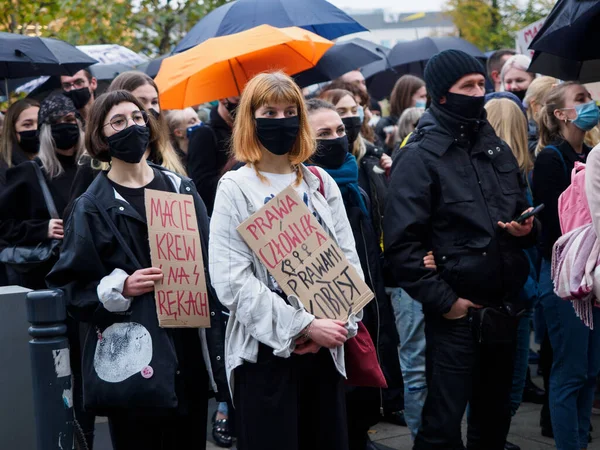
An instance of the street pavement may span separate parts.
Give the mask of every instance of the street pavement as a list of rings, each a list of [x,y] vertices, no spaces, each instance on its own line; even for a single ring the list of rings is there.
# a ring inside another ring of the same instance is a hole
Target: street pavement
[[[520,446],[522,450],[546,450],[556,448],[553,440],[540,436],[539,417],[540,406],[524,403],[513,420],[508,440]],[[377,445],[380,450],[412,450],[410,434],[407,428],[384,423],[375,426],[371,433],[371,438]],[[97,438],[95,450],[112,450],[108,434],[108,425],[104,423],[97,423]],[[593,416],[592,421],[595,431],[591,432],[594,441],[589,445],[588,450],[600,450],[600,416]],[[207,444],[207,450],[216,450],[220,448],[210,441]]]

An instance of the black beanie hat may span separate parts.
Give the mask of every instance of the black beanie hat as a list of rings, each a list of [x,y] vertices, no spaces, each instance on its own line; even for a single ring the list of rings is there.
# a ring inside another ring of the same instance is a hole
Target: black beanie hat
[[[467,75],[475,73],[481,74],[485,77],[485,71],[483,65],[475,58],[462,51],[453,49],[443,51],[430,58],[425,68],[424,75],[427,91],[431,97],[433,102],[439,103],[440,98],[447,94],[449,90],[458,80]]]

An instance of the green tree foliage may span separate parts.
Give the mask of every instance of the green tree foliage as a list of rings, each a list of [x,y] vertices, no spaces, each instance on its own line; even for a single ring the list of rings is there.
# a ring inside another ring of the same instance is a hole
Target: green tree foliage
[[[58,38],[76,45],[95,44],[119,44],[151,56],[155,56],[167,53],[193,26],[202,17],[217,7],[226,3],[230,0],[33,0],[0,0],[0,31]]]
[[[550,0],[448,0],[445,7],[445,11],[453,20],[459,31],[460,36],[485,51],[514,46],[515,33],[529,24],[538,20],[548,15],[555,2]]]

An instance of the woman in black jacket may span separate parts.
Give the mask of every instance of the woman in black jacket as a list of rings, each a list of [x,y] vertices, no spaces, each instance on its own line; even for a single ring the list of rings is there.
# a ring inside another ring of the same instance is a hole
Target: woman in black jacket
[[[62,214],[69,200],[71,188],[76,172],[76,161],[83,151],[83,136],[80,117],[71,100],[61,94],[43,100],[38,116],[40,151],[35,161],[21,164],[8,170],[6,174],[6,185],[0,196],[0,236],[2,247],[17,246],[34,246],[54,239],[62,241],[63,233]],[[25,273],[18,274],[9,269],[9,281],[33,289],[42,289],[46,287],[44,279],[54,261]],[[58,213],[59,218],[51,218],[33,163],[38,164],[42,170]]]
[[[399,341],[390,300],[386,293],[380,259],[379,239],[372,226],[369,211],[369,198],[358,185],[358,168],[355,157],[348,152],[348,139],[343,123],[335,106],[321,99],[312,99],[307,102],[309,121],[317,138],[317,150],[311,159],[314,164],[321,167],[332,176],[340,188],[366,282],[375,294],[375,299],[365,307],[363,321],[371,336],[378,353],[378,357],[389,388],[384,390],[361,387],[350,390],[346,395],[350,450],[363,450],[368,443],[368,428],[378,422],[383,414],[388,421],[397,423],[396,417],[403,408],[403,389],[398,352]]]
[[[33,159],[39,150],[39,139],[37,135],[39,104],[36,100],[25,98],[14,103],[8,108],[5,119],[0,138],[0,184],[4,185],[6,181],[6,171],[10,168],[19,164]]]
[[[359,104],[351,92],[341,89],[324,90],[318,97],[334,105],[344,124],[348,141],[349,151],[356,159],[359,169],[359,175],[358,184],[369,196],[371,220],[376,233],[381,239],[382,233],[382,224],[387,186],[387,178],[386,171],[382,166],[389,157],[379,148],[362,137],[361,133],[362,123],[358,114]]]
[[[220,380],[221,390],[225,388],[220,318],[216,314],[218,302],[206,274],[212,329],[174,328],[158,328],[154,283],[164,278],[161,269],[152,267],[144,202],[145,188],[192,195],[195,206],[201,240],[204,264],[207,264],[208,222],[206,210],[191,181],[165,169],[148,163],[149,148],[158,135],[157,123],[149,120],[140,100],[125,91],[114,91],[98,97],[91,111],[86,132],[86,142],[91,156],[102,161],[111,161],[111,169],[98,175],[86,193],[75,202],[65,229],[65,240],[59,261],[48,277],[48,285],[65,290],[71,313],[90,325],[83,352],[84,401],[87,408],[108,415],[114,450],[139,448],[150,449],[203,449],[206,441],[207,401],[209,379],[216,391],[215,379]],[[122,246],[110,227],[113,222],[126,244]]]

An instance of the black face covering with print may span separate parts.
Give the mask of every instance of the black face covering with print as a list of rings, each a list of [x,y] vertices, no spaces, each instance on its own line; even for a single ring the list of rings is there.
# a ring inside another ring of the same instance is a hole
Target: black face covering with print
[[[317,140],[317,150],[311,159],[313,163],[325,168],[332,169],[337,169],[342,166],[348,153],[349,144],[347,135],[334,139],[325,139]]]

